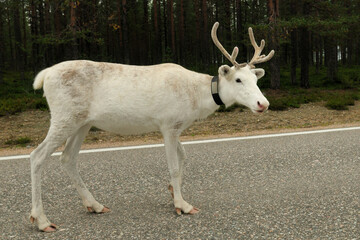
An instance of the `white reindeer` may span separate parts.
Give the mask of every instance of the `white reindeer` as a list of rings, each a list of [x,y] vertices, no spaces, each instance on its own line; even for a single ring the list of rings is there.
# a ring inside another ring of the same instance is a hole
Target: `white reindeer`
[[[145,133],[155,131],[160,131],[164,138],[166,154],[171,179],[169,189],[173,197],[177,214],[183,213],[194,214],[200,210],[188,203],[182,198],[181,189],[182,175],[185,156],[184,148],[179,140],[180,133],[196,120],[205,118],[219,108],[219,103],[228,106],[237,103],[247,106],[254,112],[261,113],[268,109],[269,103],[257,86],[257,80],[264,76],[264,69],[254,69],[255,64],[267,61],[274,55],[274,51],[270,52],[268,56],[260,55],[265,43],[262,39],[260,47],[255,42],[251,27],[249,31],[251,42],[255,49],[255,55],[249,63],[238,64],[235,60],[239,50],[236,46],[231,55],[225,50],[218,40],[216,34],[219,25],[217,21],[212,28],[211,36],[215,44],[234,66],[224,65],[218,68],[218,76],[212,76],[191,71],[175,64],[162,64],[150,66],[136,66],[79,60],[62,62],[41,71],[36,77],[33,85],[34,89],[44,88],[44,92],[51,112],[51,125],[44,141],[31,153],[32,209],[30,217],[31,222],[35,222],[40,230],[46,232],[56,231],[57,226],[49,221],[44,213],[41,195],[41,174],[45,160],[66,140],[66,145],[61,157],[61,162],[76,188],[84,205],[89,212],[100,213],[110,212],[108,208],[96,201],[85,185],[78,173],[76,159],[81,145],[91,126],[123,135]]]

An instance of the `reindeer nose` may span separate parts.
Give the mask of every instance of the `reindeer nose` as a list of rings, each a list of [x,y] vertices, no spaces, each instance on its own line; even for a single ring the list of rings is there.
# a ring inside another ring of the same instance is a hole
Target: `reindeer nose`
[[[257,104],[260,109],[265,110],[268,108],[269,104],[265,102],[263,103],[259,103],[261,102],[257,101]]]

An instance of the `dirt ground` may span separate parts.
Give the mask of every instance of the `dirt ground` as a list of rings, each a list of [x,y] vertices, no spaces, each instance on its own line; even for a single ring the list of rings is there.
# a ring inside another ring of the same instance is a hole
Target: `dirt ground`
[[[232,112],[216,112],[206,119],[196,122],[182,134],[182,140],[188,140],[252,135],[279,132],[286,132],[317,128],[328,128],[360,125],[360,102],[356,102],[354,106],[350,106],[349,110],[339,111],[326,109],[323,102],[304,104],[299,108],[290,109],[285,111],[268,111],[262,114],[254,114],[247,109],[245,110],[237,109]],[[0,117],[0,126],[2,126],[0,132],[0,156],[19,154],[28,154],[45,138],[49,125],[50,115],[48,111],[33,110],[14,115]],[[81,149],[105,147],[109,147],[144,144],[161,143],[162,139],[160,133],[153,133],[136,136],[122,136],[94,129],[90,131]],[[9,140],[15,140],[26,137],[32,141],[22,146],[11,144]]]

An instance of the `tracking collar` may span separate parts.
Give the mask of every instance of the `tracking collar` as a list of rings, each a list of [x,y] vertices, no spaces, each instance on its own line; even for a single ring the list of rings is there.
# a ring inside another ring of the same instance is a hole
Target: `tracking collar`
[[[221,99],[219,95],[218,87],[219,83],[219,79],[218,76],[214,76],[212,79],[211,84],[211,90],[212,96],[216,104],[222,106],[220,105],[225,105]]]

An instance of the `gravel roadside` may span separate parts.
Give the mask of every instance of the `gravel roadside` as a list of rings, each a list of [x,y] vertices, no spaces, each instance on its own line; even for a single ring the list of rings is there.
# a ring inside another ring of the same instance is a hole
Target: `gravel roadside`
[[[343,127],[358,126],[360,123],[359,119],[360,113],[360,102],[356,102],[354,106],[350,106],[349,110],[341,111],[330,110],[324,107],[324,102],[303,104],[300,108],[295,108],[284,111],[268,111],[263,114],[253,114],[247,109],[237,109],[232,112],[216,112],[204,120],[197,121],[189,128],[183,132],[181,139],[184,141],[189,140],[252,135],[272,133],[310,130],[315,128],[318,129]],[[50,115],[48,111],[31,110],[15,115],[5,116],[0,118],[0,123],[3,129],[0,133],[0,156],[23,154],[29,154],[45,137],[50,123]],[[89,132],[81,149],[149,144],[162,142],[162,136],[158,133],[152,133],[136,136],[122,136],[110,133],[98,129],[94,129]],[[13,144],[17,140],[22,138],[27,138],[29,142],[22,144]]]

